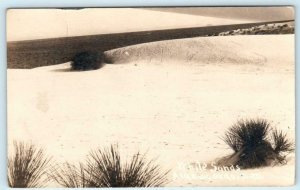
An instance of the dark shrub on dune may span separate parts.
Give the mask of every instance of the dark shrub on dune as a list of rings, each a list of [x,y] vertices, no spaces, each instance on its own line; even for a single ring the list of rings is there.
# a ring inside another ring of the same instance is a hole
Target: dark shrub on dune
[[[44,186],[47,180],[42,178],[45,176],[48,165],[51,159],[45,155],[44,150],[35,146],[31,144],[26,144],[22,142],[14,142],[14,153],[9,157],[8,162],[8,183],[10,187],[19,188],[31,188],[40,187]]]
[[[146,161],[145,156],[138,153],[133,156],[130,161],[125,163],[121,163],[121,158],[118,150],[116,146],[111,146],[110,149],[101,150],[99,149],[90,153],[87,166],[88,171],[92,171],[93,178],[98,187],[156,187],[164,185],[167,181],[166,176],[169,171],[161,172],[161,168],[152,161]]]
[[[95,70],[100,68],[101,67],[102,67],[104,56],[105,55],[101,52],[97,52],[85,51],[87,52],[82,52],[75,55],[72,60],[71,66],[72,70],[80,71]]]
[[[64,187],[71,188],[82,188],[95,187],[98,185],[93,182],[91,174],[86,169],[84,165],[80,163],[78,167],[69,163],[66,163],[61,166],[57,166],[53,167],[49,174],[49,177],[59,184]]]
[[[281,131],[277,129],[276,129],[272,131],[272,136],[274,152],[277,154],[280,154],[284,152],[292,152],[294,150],[294,146],[292,142],[291,142],[287,139],[287,135],[285,134]]]
[[[285,160],[284,152],[289,152],[293,150],[293,145],[287,138],[285,134],[278,130],[272,130],[272,136],[273,142],[271,142],[268,137],[271,132],[270,125],[266,120],[262,119],[255,120],[240,120],[227,131],[223,139],[226,144],[235,152],[231,155],[222,159],[217,163],[220,165],[238,165],[242,168],[251,168],[271,165],[275,163],[283,163]]]
[[[262,120],[248,120],[244,121],[243,120],[239,121],[229,129],[225,135],[224,141],[236,152],[240,151],[242,148],[247,147],[248,149],[252,149],[256,147],[257,147],[257,145],[265,143],[267,135],[267,133],[269,129],[269,123],[266,122],[268,121]]]
[[[129,162],[121,163],[121,158],[117,146],[112,146],[108,149],[98,149],[89,153],[86,164],[81,164],[77,167],[68,163],[60,167],[56,167],[51,171],[50,176],[52,179],[64,187],[78,188],[87,187],[156,187],[164,185],[167,181],[167,175],[169,171],[162,172],[159,166],[152,161],[146,161],[145,156],[138,153],[133,156]]]

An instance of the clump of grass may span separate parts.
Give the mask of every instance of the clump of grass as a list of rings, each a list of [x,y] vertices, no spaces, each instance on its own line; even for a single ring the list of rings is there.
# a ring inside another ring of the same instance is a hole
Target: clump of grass
[[[286,154],[287,154],[294,151],[294,144],[287,138],[287,134],[282,132],[281,130],[275,129],[272,132],[273,149],[275,154],[277,155],[278,161],[280,163],[286,163]]]
[[[158,187],[164,185],[167,181],[167,175],[170,171],[161,172],[161,168],[155,164],[153,160],[147,162],[145,156],[138,153],[133,156],[129,162],[121,163],[121,158],[117,146],[112,146],[107,149],[98,149],[89,153],[85,164],[80,163],[78,168],[74,165],[67,163],[61,166],[54,167],[50,173],[50,178],[52,179],[64,187],[72,188],[95,187]]]
[[[266,139],[269,128],[269,123],[265,120],[260,119],[256,120],[241,120],[239,121],[230,128],[225,135],[224,141],[236,152],[237,152],[244,148],[251,150],[258,146],[258,145],[262,144],[266,142]]]
[[[39,148],[32,144],[26,144],[23,142],[14,142],[14,151],[13,155],[8,158],[8,183],[10,187],[19,188],[26,188],[43,187],[47,181],[47,179],[43,179],[46,173],[46,170],[51,159],[45,155],[44,150],[45,149]]]
[[[80,71],[95,70],[100,68],[101,66],[102,68],[102,63],[104,58],[104,54],[100,52],[96,52],[86,51],[85,52],[81,52],[75,55],[72,60],[71,65],[71,69],[73,70]]]
[[[147,162],[145,156],[138,153],[134,155],[130,161],[123,164],[121,162],[121,158],[117,146],[111,146],[110,149],[105,149],[103,150],[99,149],[90,153],[88,159],[87,165],[88,171],[91,171],[95,184],[97,184],[97,187],[158,187],[164,185],[168,181],[166,176],[170,171],[161,172],[161,169],[158,165],[154,164],[153,160]]]
[[[223,140],[234,152],[234,154],[221,160],[223,162],[218,164],[229,164],[238,165],[243,168],[251,168],[271,165],[273,163],[284,163],[285,159],[285,156],[281,155],[285,152],[291,152],[293,149],[293,144],[288,140],[286,135],[281,131],[277,130],[272,130],[272,134],[273,143],[270,139],[269,136],[271,132],[270,127],[270,123],[266,120],[262,119],[240,120],[229,129],[225,134]]]
[[[89,172],[87,172],[85,167],[81,162],[78,167],[74,165],[67,162],[61,166],[57,166],[52,168],[51,172],[49,173],[49,177],[53,180],[59,184],[64,187],[71,188],[81,188],[96,187],[96,184],[93,183],[92,177]]]
[[[275,153],[280,154],[278,153],[287,152],[292,152],[294,150],[294,146],[292,142],[290,142],[287,138],[287,134],[286,134],[281,131],[277,129],[276,129],[272,131],[272,138],[274,145],[274,149]]]

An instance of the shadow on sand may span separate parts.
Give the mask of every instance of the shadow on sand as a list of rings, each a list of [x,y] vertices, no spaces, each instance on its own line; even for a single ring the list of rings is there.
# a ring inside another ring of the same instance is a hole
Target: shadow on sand
[[[59,69],[54,69],[50,71],[52,72],[73,72],[75,71],[70,68],[61,68]]]

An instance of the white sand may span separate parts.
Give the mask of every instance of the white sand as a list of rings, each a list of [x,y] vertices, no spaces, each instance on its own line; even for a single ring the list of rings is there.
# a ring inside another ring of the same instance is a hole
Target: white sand
[[[173,57],[162,59],[144,59],[132,60],[128,63],[105,65],[101,70],[82,72],[62,72],[70,63],[27,70],[8,69],[8,143],[10,152],[13,140],[29,140],[38,145],[46,147],[48,153],[53,156],[58,163],[65,161],[84,161],[86,155],[91,149],[108,146],[113,143],[118,143],[123,156],[127,156],[139,150],[143,152],[148,151],[148,158],[158,157],[158,161],[163,167],[174,169],[170,174],[171,181],[167,186],[242,185],[292,185],[294,181],[294,154],[289,155],[288,165],[263,168],[238,172],[237,176],[244,175],[242,179],[231,180],[225,179],[183,179],[182,177],[172,180],[174,173],[179,170],[176,166],[181,163],[210,162],[217,158],[232,153],[220,138],[228,128],[238,119],[259,117],[268,119],[273,125],[287,132],[290,138],[294,139],[295,126],[294,51],[294,35],[270,35],[268,36],[239,36],[198,38],[181,40],[182,47],[179,51],[184,51],[188,54],[197,50],[184,45],[184,41],[195,40],[202,44],[210,44],[216,47],[228,46],[226,52],[219,51],[219,55],[229,57],[212,62],[195,59],[195,64],[188,64],[183,60],[175,62],[176,58],[183,54],[172,49]],[[147,47],[172,42],[155,42],[126,48],[118,51],[133,53]],[[222,60],[234,60],[238,53],[238,49],[243,56],[248,51],[249,64],[224,62]],[[207,49],[207,46],[199,46],[198,52],[205,51],[207,55],[215,56],[215,48]],[[258,56],[265,57],[259,64],[254,64],[250,61]],[[217,172],[204,171],[200,174],[212,178]]]
[[[237,24],[254,22],[252,20],[248,20],[236,18],[232,19],[219,18],[206,16],[180,14],[178,13],[153,11],[149,10],[133,8],[106,8],[104,9],[93,9],[71,10],[47,9],[13,9],[8,11],[7,16],[7,40],[10,41],[26,40],[52,38],[100,34],[114,33],[131,32],[152,30],[197,27],[212,25],[216,25]]]

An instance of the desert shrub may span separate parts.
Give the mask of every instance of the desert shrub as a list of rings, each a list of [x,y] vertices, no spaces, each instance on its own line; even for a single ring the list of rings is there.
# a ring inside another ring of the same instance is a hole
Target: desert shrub
[[[99,69],[102,65],[104,54],[100,52],[96,52],[86,51],[87,52],[82,52],[75,55],[72,60],[71,65],[72,70],[82,71],[93,70]]]
[[[67,162],[61,166],[57,166],[53,167],[51,171],[49,173],[49,177],[53,180],[59,184],[64,187],[71,188],[79,188],[96,187],[96,184],[93,183],[92,177],[85,167],[81,162],[78,167]]]
[[[43,148],[38,148],[32,144],[26,144],[22,142],[14,142],[14,151],[13,155],[8,158],[8,183],[10,187],[21,188],[25,188],[42,187],[47,181],[47,179],[43,179],[46,173],[46,170],[51,159],[45,155]]]
[[[121,158],[117,146],[112,146],[108,149],[98,149],[92,152],[88,155],[86,163],[80,163],[78,167],[74,165],[67,163],[60,166],[53,167],[49,174],[50,178],[59,184],[64,187],[73,188],[96,187],[155,187],[164,185],[167,181],[167,175],[169,171],[162,172],[159,166],[152,161],[147,162],[145,156],[138,153],[134,155],[129,162],[121,163]]]
[[[287,134],[286,134],[281,131],[277,129],[274,129],[272,132],[272,137],[274,153],[277,155],[278,155],[278,160],[281,164],[282,161],[284,164],[285,160],[285,155],[282,154],[284,153],[288,153],[294,151],[294,144],[287,138]]]
[[[287,152],[292,151],[292,144],[287,138],[285,134],[278,130],[273,130],[272,135],[273,142],[271,142],[269,137],[270,133],[270,123],[263,119],[259,119],[253,120],[240,120],[230,128],[225,134],[223,140],[234,152],[234,154],[222,160],[222,164],[229,164],[238,165],[243,168],[250,168],[263,166],[267,166],[273,163],[283,163],[285,157],[281,155],[283,152]]]
[[[88,158],[87,165],[88,171],[92,172],[93,179],[97,187],[156,187],[164,185],[167,181],[166,175],[170,171],[161,172],[161,168],[152,161],[147,162],[145,156],[138,153],[133,156],[129,162],[121,163],[121,158],[118,150],[116,146],[111,146],[110,149],[106,149],[102,150],[99,149],[90,153]]]
[[[230,128],[225,135],[224,141],[236,152],[240,151],[242,149],[248,149],[250,150],[265,142],[269,128],[269,123],[265,120],[257,119],[259,120],[241,120],[239,121]]]

